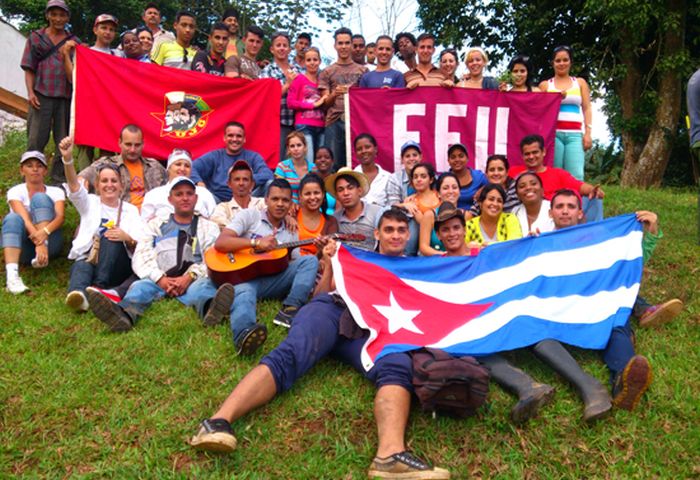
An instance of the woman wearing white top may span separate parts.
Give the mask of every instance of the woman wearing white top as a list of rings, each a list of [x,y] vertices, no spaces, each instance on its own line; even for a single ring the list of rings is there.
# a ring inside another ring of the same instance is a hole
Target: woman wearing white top
[[[515,183],[516,192],[521,203],[512,212],[517,218],[520,224],[522,232],[526,235],[536,235],[554,230],[554,224],[552,219],[549,214],[550,206],[550,202],[544,199],[544,191],[541,179],[535,172],[524,172],[516,178]]]
[[[130,257],[136,244],[136,240],[144,235],[145,226],[136,206],[121,200],[123,187],[118,171],[110,165],[106,165],[97,171],[96,188],[97,195],[89,194],[77,175],[72,159],[73,139],[67,136],[60,143],[68,189],[68,196],[81,217],[77,235],[74,239],[68,258],[76,261],[71,268],[68,294],[66,298],[66,305],[77,311],[86,311],[89,307],[85,294],[85,289],[92,285],[102,288],[110,288],[120,284],[132,274]]]
[[[11,294],[19,294],[29,290],[18,274],[19,263],[30,264],[35,268],[42,268],[48,265],[49,258],[53,258],[59,255],[63,246],[62,227],[64,220],[65,194],[60,188],[44,185],[44,178],[47,172],[47,163],[44,155],[38,151],[28,151],[23,154],[20,160],[20,172],[25,182],[14,186],[7,191],[7,199],[11,210],[2,221],[2,238],[7,279],[6,288]]]
[[[377,164],[376,159],[378,151],[376,139],[371,135],[367,133],[361,133],[354,139],[354,147],[357,160],[360,164],[353,170],[363,173],[367,178],[370,184],[370,187],[363,200],[368,203],[372,203],[384,208],[389,204],[387,188],[388,183],[392,175]]]
[[[169,182],[178,176],[191,177],[192,163],[192,158],[188,151],[180,149],[174,149],[168,158],[167,164],[168,182],[164,185],[154,188],[146,193],[141,208],[141,217],[147,222],[156,217],[166,217],[175,212],[174,208],[168,199],[170,187]],[[209,190],[202,186],[196,186],[197,202],[195,206],[195,213],[207,218],[211,217],[216,206],[216,201],[213,195]]]

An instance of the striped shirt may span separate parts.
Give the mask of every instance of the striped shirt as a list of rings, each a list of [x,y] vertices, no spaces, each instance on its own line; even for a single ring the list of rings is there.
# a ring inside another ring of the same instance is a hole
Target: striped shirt
[[[174,68],[190,70],[192,62],[197,51],[196,49],[190,46],[186,48],[182,46],[175,41],[163,42],[154,50],[151,56],[153,63]]]
[[[35,73],[34,91],[47,97],[60,98],[70,98],[72,90],[65,72],[63,56],[59,48],[49,55],[45,56],[53,48],[54,44],[46,33],[46,27],[32,32],[27,38],[21,62],[21,68]],[[79,39],[66,32],[70,39],[80,44]]]
[[[260,74],[260,78],[273,78],[278,80],[283,85],[286,83],[286,78],[283,70],[273,61],[262,70]],[[281,98],[280,113],[280,124],[284,126],[294,126],[294,110],[290,109],[287,104],[287,94],[285,93]],[[289,70],[299,74],[298,70],[293,65],[289,65]]]
[[[404,80],[407,85],[417,79],[419,82],[418,86],[440,86],[445,79],[444,75],[441,70],[433,66],[427,74],[424,74],[416,68],[412,69],[404,74]]]
[[[572,132],[581,133],[584,120],[582,106],[582,96],[581,89],[576,77],[570,77],[572,83],[566,91],[566,96],[562,99],[557,121],[556,130],[563,132]],[[554,84],[554,78],[548,80],[547,88],[547,92],[562,92],[562,90],[557,89]]]

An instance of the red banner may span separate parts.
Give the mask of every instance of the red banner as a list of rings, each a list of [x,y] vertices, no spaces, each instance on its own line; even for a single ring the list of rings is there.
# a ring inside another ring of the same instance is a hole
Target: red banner
[[[144,132],[144,156],[165,159],[174,148],[187,149],[196,158],[209,151],[224,147],[223,136],[225,123],[235,120],[246,126],[246,148],[260,153],[273,169],[279,161],[280,109],[281,86],[277,80],[266,79],[253,81],[221,77],[120,58],[78,46],[76,52],[75,90],[74,95],[74,128],[76,144],[93,146],[112,151],[119,151],[118,140],[121,128],[129,122],[138,125]]]
[[[351,88],[349,95],[349,118],[351,138],[367,131],[376,138],[379,149],[377,161],[383,168],[392,171],[400,167],[400,148],[407,141],[412,140],[421,144],[424,161],[433,163],[440,172],[448,170],[447,157],[448,146],[455,143],[462,143],[467,147],[471,166],[484,171],[488,155],[505,153],[511,165],[523,164],[518,143],[525,135],[538,134],[544,136],[547,155],[544,163],[551,166],[553,158],[556,121],[562,96],[552,93],[505,92],[457,88],[419,87],[414,90],[402,89],[371,89]],[[358,164],[353,155],[353,165]]]

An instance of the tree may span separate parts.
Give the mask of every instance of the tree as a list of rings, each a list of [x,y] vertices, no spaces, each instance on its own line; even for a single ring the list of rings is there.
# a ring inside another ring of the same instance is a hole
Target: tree
[[[565,44],[572,46],[579,75],[589,79],[594,91],[602,92],[612,133],[621,139],[624,151],[624,163],[621,176],[622,184],[648,187],[660,184],[676,139],[686,140],[678,134],[682,127],[683,81],[700,61],[700,7],[696,2],[688,4],[685,0],[572,0],[565,3],[551,0],[516,1],[496,0],[487,3],[465,2],[460,8],[444,0],[419,0],[419,16],[425,29],[436,35],[445,44],[462,45],[465,40],[485,45],[496,60],[521,52],[528,53],[537,68],[535,74],[545,78],[551,75],[549,68],[549,54],[556,45]]]
[[[340,19],[345,9],[351,5],[351,0],[278,0],[274,1],[252,0],[245,2],[218,0],[203,2],[188,0],[163,0],[158,2],[166,26],[171,27],[176,12],[181,9],[188,10],[196,15],[200,30],[195,40],[200,46],[205,44],[210,25],[219,19],[226,8],[233,7],[238,8],[242,18],[238,20],[243,31],[248,24],[257,24],[269,32],[276,30],[286,31],[293,37],[301,31],[313,31],[309,21],[312,13],[329,23]],[[67,4],[71,10],[71,22],[72,30],[77,36],[85,41],[93,40],[92,25],[95,17],[102,13],[111,13],[120,20],[120,31],[141,24],[141,15],[145,0],[123,0],[119,2],[100,0],[95,1],[81,0],[68,0]],[[27,32],[45,25],[44,14],[46,0],[0,0],[0,10],[6,15],[20,21],[22,31]]]

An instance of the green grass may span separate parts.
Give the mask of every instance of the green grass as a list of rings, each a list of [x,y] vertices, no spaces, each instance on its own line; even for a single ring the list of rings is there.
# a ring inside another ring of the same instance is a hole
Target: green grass
[[[155,304],[131,333],[120,335],[110,334],[91,314],[77,315],[63,305],[70,263],[62,258],[41,271],[23,268],[21,274],[33,293],[16,297],[0,291],[0,477],[59,478],[228,478],[251,479],[284,478],[363,479],[377,443],[372,411],[373,387],[353,371],[333,360],[325,360],[291,390],[233,426],[239,440],[239,449],[229,456],[197,453],[185,444],[200,419],[211,414],[241,377],[260,360],[235,357],[227,325],[205,330],[192,312],[171,299]],[[513,398],[493,385],[488,404],[478,417],[462,420],[428,416],[413,408],[407,434],[408,447],[437,464],[450,469],[454,478],[686,478],[700,475],[700,392],[698,320],[700,316],[696,194],[680,190],[626,190],[609,185],[606,206],[608,215],[647,208],[659,213],[665,236],[646,270],[642,292],[651,302],[679,296],[687,306],[677,320],[661,329],[637,331],[637,350],[650,358],[656,376],[651,388],[635,412],[616,411],[607,419],[589,427],[581,421],[582,406],[572,389],[525,350],[510,356],[537,379],[557,387],[556,400],[524,428],[516,428],[507,420]],[[18,181],[17,162],[23,147],[23,135],[12,135],[0,152],[0,194]],[[264,302],[258,312],[270,328],[271,336],[262,350],[268,351],[283,339],[284,331],[270,324],[278,303]],[[606,382],[608,373],[596,353],[576,350],[574,354],[587,370]],[[69,231],[76,227],[76,212],[70,206],[67,218]],[[8,212],[3,201],[0,214]]]

